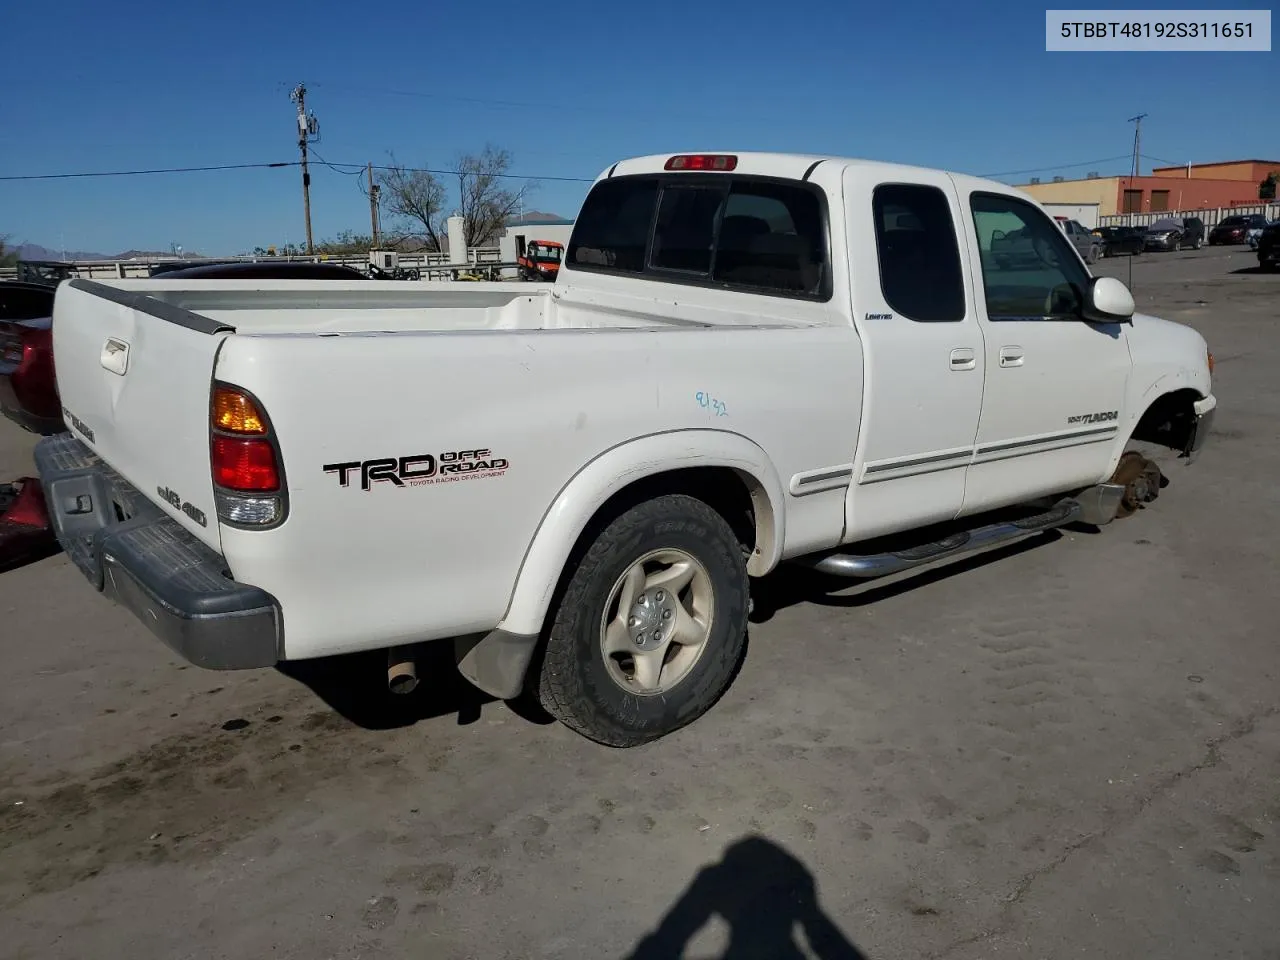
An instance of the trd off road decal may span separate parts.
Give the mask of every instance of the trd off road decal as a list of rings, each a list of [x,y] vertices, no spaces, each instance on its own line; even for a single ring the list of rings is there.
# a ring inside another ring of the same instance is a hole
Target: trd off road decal
[[[1118,420],[1118,411],[1106,411],[1089,414],[1070,416],[1066,419],[1068,424],[1080,424],[1103,423]]]
[[[446,451],[436,454],[424,454],[344,462],[324,465],[323,472],[336,474],[340,487],[349,487],[357,474],[361,490],[369,491],[375,483],[389,483],[397,487],[457,482],[463,480],[501,476],[510,467],[507,459],[494,456],[488,448]]]

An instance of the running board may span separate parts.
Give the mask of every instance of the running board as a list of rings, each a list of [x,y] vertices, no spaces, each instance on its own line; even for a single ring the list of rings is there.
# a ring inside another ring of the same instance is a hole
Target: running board
[[[940,540],[898,551],[866,555],[839,553],[809,558],[800,558],[796,561],[829,575],[858,579],[877,578],[940,560],[952,558],[1023,538],[1029,535],[1054,529],[1080,519],[1083,507],[1076,499],[1063,499],[1045,512],[1015,521],[998,523],[950,535]]]

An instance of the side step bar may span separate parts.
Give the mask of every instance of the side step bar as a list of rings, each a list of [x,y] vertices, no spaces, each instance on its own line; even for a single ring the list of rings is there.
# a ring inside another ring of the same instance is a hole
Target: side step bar
[[[1085,509],[1077,499],[1063,499],[1045,512],[1015,521],[997,523],[950,535],[940,540],[893,552],[864,555],[841,553],[797,559],[796,563],[802,563],[828,575],[859,579],[877,578],[943,559],[959,556],[1056,528],[1081,519]]]

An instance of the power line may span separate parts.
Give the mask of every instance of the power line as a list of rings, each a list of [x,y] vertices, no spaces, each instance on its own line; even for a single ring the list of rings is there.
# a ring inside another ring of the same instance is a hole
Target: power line
[[[127,170],[119,171],[94,171],[48,174],[0,175],[0,181],[28,181],[82,178],[99,178],[249,169],[285,168],[302,166],[301,161],[270,162]],[[500,179],[507,179],[591,183],[595,177],[542,176],[502,173],[485,174]],[[313,148],[308,153],[335,172],[347,175],[357,175],[365,170],[368,165],[327,161],[320,158]],[[468,171],[452,169],[417,167],[401,167],[374,164],[372,169],[388,171],[399,169],[408,172],[421,172],[436,175],[459,175]]]
[[[312,147],[309,153],[313,156],[323,165],[340,174],[351,176],[357,176],[364,170],[363,165],[360,169],[349,171],[340,169],[339,166],[331,163],[326,160]]]
[[[485,176],[502,179],[534,180],[545,181],[591,183],[595,181],[596,177],[541,176],[485,172]],[[372,169],[385,171],[400,170],[407,172],[418,172],[436,175],[460,175],[473,172],[454,169],[443,169],[420,167],[400,167],[388,165],[378,165],[374,164]],[[364,164],[336,163],[331,166],[354,167],[363,170],[368,165]]]
[[[298,161],[285,162],[233,164],[112,171],[79,172],[52,174],[0,175],[0,181],[25,181],[134,176],[160,174],[183,173],[251,169],[282,168],[298,166]]]
[[[1045,171],[1070,169],[1130,159],[1129,154],[1119,156],[1069,164],[1055,164],[1043,167],[992,173],[979,174],[980,177],[992,178],[1042,172]]]

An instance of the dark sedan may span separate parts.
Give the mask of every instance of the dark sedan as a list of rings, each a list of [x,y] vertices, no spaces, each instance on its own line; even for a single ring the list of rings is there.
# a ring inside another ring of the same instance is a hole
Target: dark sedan
[[[154,265],[148,273],[152,277],[200,279],[369,279],[364,273],[341,264],[306,261],[267,261],[254,262],[234,261],[208,261],[204,262],[172,261]]]
[[[1101,240],[1102,252],[1105,257],[1111,257],[1128,254],[1133,255],[1139,254],[1143,251],[1145,243],[1145,232],[1139,228],[1123,226],[1100,227],[1094,234]]]
[[[56,288],[51,284],[4,280],[0,285],[0,413],[29,431],[40,433],[58,432],[63,429],[58,395],[55,387],[51,335],[51,319]]]
[[[1247,242],[1247,232],[1252,228],[1261,228],[1267,225],[1266,216],[1260,215],[1235,215],[1225,218],[1210,231],[1208,241],[1210,245],[1243,244]]]
[[[1144,236],[1144,250],[1179,251],[1185,249],[1200,249],[1204,242],[1204,230],[1202,221],[1197,218],[1175,218],[1169,217],[1155,221],[1146,228]]]

